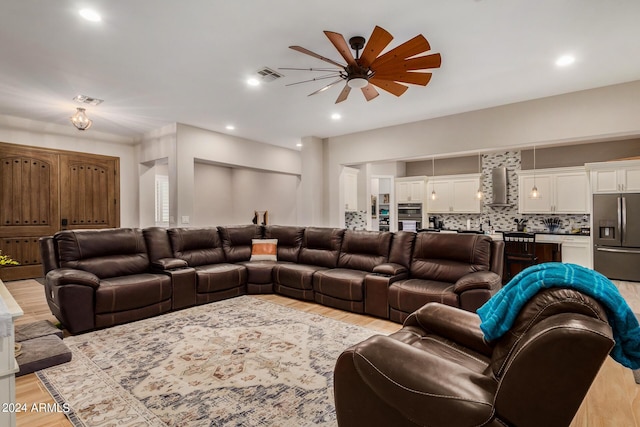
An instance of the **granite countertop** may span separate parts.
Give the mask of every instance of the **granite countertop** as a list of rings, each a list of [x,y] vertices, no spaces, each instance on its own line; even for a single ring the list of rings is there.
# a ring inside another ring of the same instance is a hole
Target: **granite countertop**
[[[589,237],[590,234],[575,233],[559,231],[555,232],[551,232],[547,230],[530,230],[527,231],[536,234],[548,235],[571,236],[582,236]],[[463,233],[468,233],[487,234],[486,231],[482,232],[477,229],[472,229],[468,230],[462,229],[448,229],[444,228],[446,229],[441,229],[441,232],[445,232],[454,233],[458,232]],[[488,235],[497,236],[502,236],[502,232],[514,232],[517,230],[496,230],[492,233],[488,233]]]

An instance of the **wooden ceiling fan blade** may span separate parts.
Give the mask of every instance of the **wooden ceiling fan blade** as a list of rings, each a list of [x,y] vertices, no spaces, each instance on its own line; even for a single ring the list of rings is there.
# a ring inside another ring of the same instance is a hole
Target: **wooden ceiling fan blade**
[[[338,83],[344,81],[344,79],[340,78],[339,79],[319,89],[308,95],[309,96],[311,96],[317,94],[326,90]]]
[[[348,65],[356,66],[357,65],[349,46],[344,38],[341,34],[334,32],[328,31],[324,31],[325,34],[343,58],[344,58]]]
[[[319,59],[337,66],[343,69],[346,67],[344,65],[332,60],[320,55],[300,46],[289,46],[290,49],[306,54],[315,58]]]
[[[382,80],[389,80],[391,81],[407,83],[425,86],[428,84],[432,76],[432,73],[408,72],[403,72],[399,73],[395,73],[383,74],[376,73],[375,77]]]
[[[335,102],[336,104],[342,102],[347,99],[348,96],[351,90],[351,87],[347,84],[346,83],[343,89],[340,93],[338,97]]]
[[[369,67],[375,70],[383,64],[393,60],[402,60],[430,50],[430,46],[424,35],[418,35],[375,59]]]
[[[407,65],[406,69],[408,70],[431,69],[436,68],[440,68],[441,64],[441,57],[440,53],[436,53],[428,55],[414,58],[406,59],[405,62]]]
[[[379,94],[378,92],[372,84],[368,84],[368,85],[361,89],[367,101],[369,101],[380,95]]]
[[[419,57],[407,59],[400,61],[390,61],[380,66],[375,69],[376,73],[385,74],[403,72],[413,70],[418,70],[438,68],[441,66],[441,57],[439,53],[433,54]]]
[[[408,86],[397,83],[393,81],[379,79],[374,77],[368,80],[372,84],[398,97],[402,95],[408,88]]]
[[[376,26],[373,31],[363,50],[363,52],[359,60],[360,65],[363,67],[369,67],[371,63],[386,47],[393,40],[393,36],[384,29],[378,26]]]

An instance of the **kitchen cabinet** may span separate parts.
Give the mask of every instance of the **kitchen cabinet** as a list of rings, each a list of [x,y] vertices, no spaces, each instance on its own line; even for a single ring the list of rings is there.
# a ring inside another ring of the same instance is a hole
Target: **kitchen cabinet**
[[[518,183],[519,195],[518,200],[520,214],[536,214],[540,213],[553,214],[582,214],[589,213],[589,191],[587,175],[583,166],[574,168],[540,169],[535,171],[531,170],[518,172]],[[538,188],[539,198],[532,198],[530,192],[534,185]]]
[[[408,177],[396,178],[396,203],[422,203],[426,200],[425,193],[427,178],[426,176],[418,176],[414,177]]]
[[[591,187],[593,194],[604,193],[640,192],[640,161],[636,160],[630,160],[628,161],[605,162],[599,163],[590,163],[585,165],[587,169],[590,173]]]
[[[344,201],[345,211],[357,211],[358,205],[358,176],[359,170],[357,169],[345,167],[343,170],[342,179],[343,177],[343,185]]]
[[[552,242],[538,242],[539,234],[536,237],[536,244],[535,251],[538,263],[555,262],[561,262],[562,246],[560,243]],[[507,273],[507,264],[505,261],[503,271],[503,284],[506,284],[508,277],[513,277],[525,268],[527,267],[522,264],[514,263],[510,264],[510,276]]]
[[[588,268],[592,268],[592,245],[590,236],[553,234],[536,234],[536,241],[542,243],[561,243],[561,254],[560,261],[566,263],[571,263],[583,266]]]
[[[427,213],[481,213],[481,200],[477,198],[477,191],[481,184],[481,174],[469,174],[463,175],[440,176],[427,181]],[[435,199],[430,198],[433,191],[435,194]]]

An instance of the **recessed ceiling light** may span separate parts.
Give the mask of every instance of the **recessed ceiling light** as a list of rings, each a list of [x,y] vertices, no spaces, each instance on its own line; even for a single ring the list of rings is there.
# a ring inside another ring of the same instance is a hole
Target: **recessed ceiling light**
[[[246,83],[250,86],[257,86],[261,83],[260,82],[258,79],[254,78],[249,78]]]
[[[233,125],[227,125],[226,128],[228,130],[235,130],[235,126]]]
[[[574,63],[575,61],[575,57],[571,55],[564,55],[560,57],[555,62],[557,66],[562,67],[570,65]]]
[[[91,9],[81,9],[79,12],[80,15],[87,20],[93,22],[100,22],[101,20],[101,16],[95,11]]]
[[[301,143],[297,143],[296,145],[297,147],[301,147],[304,145]]]
[[[331,115],[331,119],[336,120],[337,120],[341,119],[341,115],[338,113],[334,113]]]

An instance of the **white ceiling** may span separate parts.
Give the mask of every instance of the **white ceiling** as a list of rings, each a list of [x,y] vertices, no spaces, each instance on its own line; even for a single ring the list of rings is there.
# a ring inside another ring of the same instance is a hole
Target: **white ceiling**
[[[102,105],[87,108],[87,113],[94,122],[92,130],[134,138],[167,124],[177,122],[291,148],[304,136],[327,137],[640,79],[640,1],[636,0],[387,0],[350,1],[336,0],[76,0],[1,0],[0,5],[0,114],[67,125],[76,105],[72,97],[82,94],[106,100]],[[375,24],[383,27],[395,37],[388,49],[422,33],[444,60],[427,87],[413,86],[399,98],[380,90],[380,96],[368,103],[359,91],[353,91],[346,102],[334,104],[342,85],[311,97],[306,96],[328,83],[324,81],[285,87],[290,83],[314,77],[308,71],[283,71],[285,78],[253,88],[244,83],[262,67],[324,67],[328,64],[287,48],[297,44],[322,55],[343,62],[322,31],[329,30],[342,33],[346,39],[357,34],[368,38]],[[100,23],[87,22],[77,14],[81,7],[91,7],[103,15]],[[568,53],[576,56],[576,63],[563,69],[555,66],[556,57]],[[338,122],[329,117],[336,111],[343,116]],[[236,125],[236,131],[225,130],[226,124]]]

